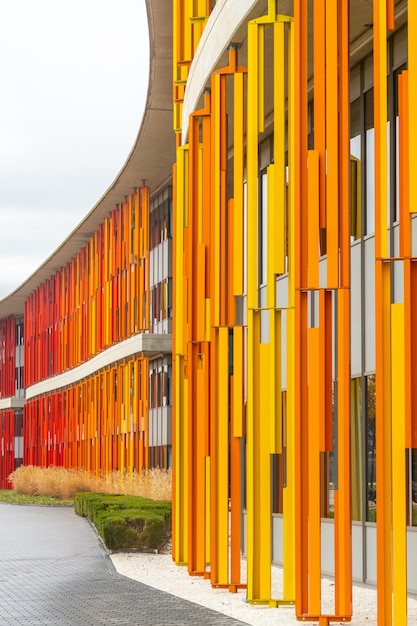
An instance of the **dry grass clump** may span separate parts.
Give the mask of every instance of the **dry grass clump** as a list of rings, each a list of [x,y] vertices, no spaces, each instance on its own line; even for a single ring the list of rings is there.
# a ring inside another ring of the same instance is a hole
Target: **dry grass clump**
[[[91,482],[87,472],[77,469],[67,469],[55,467],[42,468],[35,466],[22,466],[17,469],[9,476],[9,480],[12,484],[15,492],[35,496],[48,496],[66,500],[71,499],[76,492],[89,491]]]
[[[170,470],[166,471],[158,469],[150,469],[147,474],[139,474],[135,472],[130,475],[121,475],[116,471],[110,474],[102,475],[95,480],[96,490],[100,492],[118,494],[135,495],[157,500],[172,500],[172,474]]]
[[[115,472],[107,475],[103,474],[97,476],[80,469],[69,469],[54,467],[43,468],[35,466],[21,466],[8,477],[15,492],[35,496],[50,496],[65,500],[70,499],[78,492],[99,492],[104,493],[137,495],[156,500],[171,500],[172,495],[172,475],[170,470],[150,469],[147,474],[122,474]]]

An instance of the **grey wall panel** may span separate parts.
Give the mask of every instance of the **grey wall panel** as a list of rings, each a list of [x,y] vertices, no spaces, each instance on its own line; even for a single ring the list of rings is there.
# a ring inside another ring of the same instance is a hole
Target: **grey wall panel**
[[[392,264],[394,269],[393,271],[394,277],[393,275],[394,285],[394,303],[404,303],[404,265],[403,261],[397,261]]]
[[[417,545],[417,528],[407,529],[407,583],[408,591],[412,593],[417,593],[417,569],[416,565]]]
[[[364,527],[362,523],[358,523],[352,522],[352,576],[354,581],[363,582],[363,539]]]
[[[166,240],[162,243],[163,255],[162,280],[168,277],[169,275],[169,267],[168,263],[169,257],[168,251],[169,247],[168,245],[170,240]]]
[[[155,249],[151,249],[149,253],[149,260],[150,264],[149,275],[150,287],[152,287],[155,283],[154,275],[155,265]]]
[[[173,275],[172,274],[173,261],[172,258],[172,240],[170,237],[167,242],[167,251],[168,255],[167,258],[168,268],[172,268],[171,269],[167,274],[167,276]]]
[[[159,244],[157,248],[158,252],[158,282],[161,282],[163,279],[163,244]]]
[[[157,445],[159,446],[163,445],[162,436],[162,407],[157,408],[157,427],[158,431],[157,440]]]
[[[23,438],[22,436],[18,436],[14,438],[14,458],[17,459],[22,459],[23,457]]]
[[[167,427],[167,445],[171,445],[172,443],[172,407],[168,405],[165,409],[166,413]]]
[[[366,541],[366,578],[365,582],[373,584],[376,584],[376,525],[365,525]]]
[[[361,263],[361,248],[360,244],[354,244],[351,248],[351,270],[352,274],[351,293],[351,376],[354,377],[360,376],[362,372],[362,330],[361,307],[362,302]]]
[[[272,550],[272,562],[277,565],[283,565],[283,547],[282,543],[283,531],[283,519],[282,515],[273,514],[272,523],[273,527]]]
[[[151,446],[155,445],[154,440],[154,429],[153,424],[154,422],[153,417],[154,411],[152,408],[150,411],[149,409],[148,424],[148,432],[149,446]]]
[[[321,525],[321,570],[323,575],[334,576],[334,524],[332,520],[322,520]]]
[[[276,306],[279,308],[284,308],[288,306],[288,276],[286,275],[279,278],[276,283]]]

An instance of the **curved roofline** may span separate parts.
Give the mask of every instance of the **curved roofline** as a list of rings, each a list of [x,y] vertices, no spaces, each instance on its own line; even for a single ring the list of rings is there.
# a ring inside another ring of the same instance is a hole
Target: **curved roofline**
[[[150,58],[148,91],[143,116],[135,142],[123,166],[113,182],[94,206],[80,223],[35,272],[10,294],[0,301],[0,318],[23,315],[25,301],[34,290],[69,261],[80,251],[110,212],[143,182],[150,187],[152,194],[171,178],[171,169],[175,159],[175,138],[173,130],[172,114],[172,5],[164,0],[145,0],[148,18]]]

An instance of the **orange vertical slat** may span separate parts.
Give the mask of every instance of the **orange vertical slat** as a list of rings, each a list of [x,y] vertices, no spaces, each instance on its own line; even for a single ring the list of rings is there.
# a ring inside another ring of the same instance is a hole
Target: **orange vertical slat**
[[[319,285],[319,185],[320,181],[319,162],[319,152],[316,150],[308,150],[308,221],[307,225],[308,237],[308,250],[307,271],[308,287],[311,289],[318,289]]]
[[[338,83],[338,26],[337,15],[338,9],[337,2],[326,2],[326,148],[326,165],[327,169],[326,184],[326,219],[327,227],[326,236],[327,258],[327,288],[337,288],[339,284],[339,175],[338,164],[339,144],[338,140],[339,128],[339,108],[337,87]]]
[[[309,615],[320,615],[321,611],[321,540],[320,495],[321,484],[320,477],[320,458],[319,454],[320,432],[317,422],[320,406],[320,385],[318,364],[320,352],[320,333],[318,328],[308,328],[308,339],[308,422],[307,426],[308,448],[308,479],[309,483],[308,496],[308,563]]]
[[[326,64],[326,35],[325,37],[326,0],[316,0],[314,3],[314,112],[314,147],[319,156],[319,224],[320,228],[325,228],[326,224],[326,113],[326,102],[325,98],[326,92],[325,72]]]
[[[300,616],[308,613],[308,563],[305,557],[308,550],[308,516],[307,503],[308,499],[307,476],[308,454],[306,432],[306,408],[307,403],[305,383],[306,379],[307,357],[306,353],[307,301],[306,294],[299,292],[300,287],[307,284],[307,266],[305,261],[306,241],[306,229],[301,226],[307,223],[306,214],[306,172],[308,121],[307,79],[307,34],[308,8],[304,0],[294,0],[294,65],[295,71],[294,92],[295,168],[292,174],[292,187],[294,195],[295,213],[294,233],[295,237],[295,264],[293,269],[296,290],[295,296],[295,457],[299,461],[296,465],[295,483],[296,537],[296,615]]]

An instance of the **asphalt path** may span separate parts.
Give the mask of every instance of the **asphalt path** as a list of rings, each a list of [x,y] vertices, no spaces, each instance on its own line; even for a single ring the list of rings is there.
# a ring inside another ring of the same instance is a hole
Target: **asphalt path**
[[[30,625],[73,626],[119,625],[175,626],[184,625],[239,626],[243,622],[135,581],[118,574],[94,529],[87,520],[76,515],[71,507],[47,507],[15,505],[0,503],[0,626]]]

